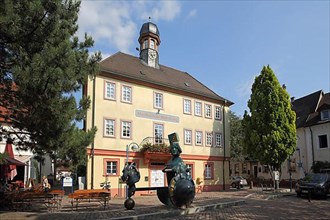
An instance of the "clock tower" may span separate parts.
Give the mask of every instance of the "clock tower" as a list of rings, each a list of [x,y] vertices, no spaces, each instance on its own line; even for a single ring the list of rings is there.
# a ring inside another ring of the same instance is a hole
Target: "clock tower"
[[[159,68],[159,57],[158,50],[160,43],[160,34],[157,26],[153,23],[149,21],[149,22],[143,24],[140,31],[140,35],[138,40],[140,44],[140,58],[141,62],[151,67],[155,68]]]

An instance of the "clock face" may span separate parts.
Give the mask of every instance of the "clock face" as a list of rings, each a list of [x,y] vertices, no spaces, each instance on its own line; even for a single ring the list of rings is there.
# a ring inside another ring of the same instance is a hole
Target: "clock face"
[[[156,51],[153,50],[149,51],[148,55],[149,53],[149,58],[153,60],[155,60],[157,56],[157,55]]]

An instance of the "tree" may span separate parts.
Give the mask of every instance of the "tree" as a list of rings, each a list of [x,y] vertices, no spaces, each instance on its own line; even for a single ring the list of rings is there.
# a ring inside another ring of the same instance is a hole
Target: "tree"
[[[231,158],[236,161],[238,161],[242,162],[246,159],[246,155],[244,152],[243,145],[244,131],[242,125],[242,119],[234,113],[235,112],[230,111],[230,130],[231,128],[230,135],[230,147],[231,145],[230,152]]]
[[[0,133],[4,136],[12,136],[16,145],[23,150],[31,150],[41,156],[45,154],[55,154],[60,148],[62,152],[66,151],[68,156],[75,160],[76,155],[71,152],[81,152],[76,147],[88,146],[94,136],[96,128],[85,132],[76,128],[75,121],[83,120],[90,103],[89,98],[84,98],[77,104],[74,95],[87,81],[88,77],[94,75],[98,69],[98,63],[101,59],[101,53],[96,53],[90,56],[88,50],[94,43],[91,37],[85,35],[84,41],[80,41],[75,35],[78,29],[77,21],[80,3],[73,0],[0,0],[0,118],[3,118],[5,124],[10,124],[10,128],[2,126]]]
[[[246,152],[248,152],[251,158],[259,160],[262,164],[267,165],[273,170],[280,171],[282,163],[286,160],[295,152],[296,144],[296,140],[295,113],[292,109],[289,96],[285,89],[281,87],[275,75],[269,66],[264,66],[259,76],[256,77],[252,88],[252,93],[248,102],[248,105],[250,112],[245,111],[243,119],[244,137],[244,147]]]

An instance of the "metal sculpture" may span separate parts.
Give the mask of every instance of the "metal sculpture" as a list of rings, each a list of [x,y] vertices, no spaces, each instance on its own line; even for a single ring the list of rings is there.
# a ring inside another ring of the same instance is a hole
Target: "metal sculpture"
[[[132,209],[135,205],[135,203],[133,199],[130,198],[135,194],[136,188],[135,183],[137,183],[140,179],[140,173],[137,169],[134,162],[130,164],[126,163],[126,164],[122,172],[123,172],[123,175],[121,177],[122,181],[126,183],[128,188],[127,193],[126,192],[127,197],[125,202],[124,204],[127,209]]]
[[[123,170],[123,174],[121,178],[128,186],[128,197],[124,204],[127,209],[132,209],[135,205],[135,201],[131,198],[135,193],[135,191],[153,190],[157,190],[157,195],[160,201],[164,204],[168,206],[179,208],[185,208],[191,204],[195,196],[195,185],[190,175],[189,174],[189,170],[180,157],[182,150],[179,144],[179,139],[177,133],[173,133],[168,136],[170,143],[170,152],[172,155],[172,157],[163,170],[166,174],[168,183],[168,187],[150,187],[136,188],[134,184],[140,180],[140,174],[136,167],[132,165],[126,165]]]
[[[190,170],[187,167],[180,156],[182,150],[179,144],[179,139],[177,133],[173,133],[168,136],[170,143],[170,153],[172,154],[172,158],[165,167],[163,171],[166,173],[168,182],[168,188],[169,198],[171,203],[174,207],[178,207],[183,208],[189,206],[192,202],[195,196],[195,185],[190,175],[188,174]],[[168,205],[168,202],[165,203]]]

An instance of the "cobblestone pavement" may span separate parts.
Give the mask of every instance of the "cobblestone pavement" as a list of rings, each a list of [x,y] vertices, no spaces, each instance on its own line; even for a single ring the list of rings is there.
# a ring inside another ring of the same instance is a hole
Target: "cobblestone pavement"
[[[276,198],[287,194],[280,193],[261,193],[254,190],[242,189],[244,190],[232,190],[224,192],[208,192],[198,193],[192,205],[189,209],[184,210],[169,208],[160,203],[156,195],[133,197],[136,204],[134,210],[126,210],[123,205],[125,199],[121,198],[114,198],[110,201],[110,205],[105,210],[97,203],[86,204],[86,203],[79,205],[79,209],[72,211],[70,201],[67,197],[64,198],[61,210],[55,213],[49,213],[43,207],[39,207],[33,212],[0,212],[0,220],[18,220],[22,219],[33,220],[38,220],[42,219],[53,220],[58,219],[62,220],[115,219],[153,219],[157,218],[162,219],[265,219],[325,219],[330,219],[329,206],[330,208],[330,198],[327,200],[313,200],[310,202],[305,198],[296,198],[291,192],[291,196]],[[184,214],[194,213],[196,214],[182,215]]]
[[[320,219],[329,220],[330,218],[330,197],[326,200],[317,198],[313,199],[309,202],[307,198],[297,198],[295,195],[276,198],[272,199],[268,199],[263,196],[254,196],[254,195],[246,199],[246,203],[242,205],[219,209],[214,209],[209,211],[199,212],[194,214],[175,217],[174,220],[185,219],[208,220],[208,219],[225,220],[247,220],[254,219],[252,220],[265,219],[290,219],[309,220],[313,219],[322,220]],[[173,220],[173,218],[164,218],[169,220],[169,219]]]

